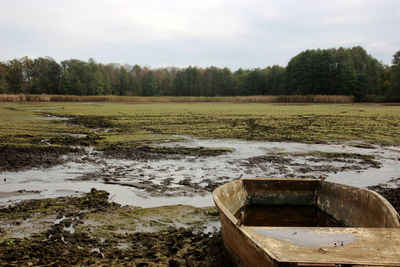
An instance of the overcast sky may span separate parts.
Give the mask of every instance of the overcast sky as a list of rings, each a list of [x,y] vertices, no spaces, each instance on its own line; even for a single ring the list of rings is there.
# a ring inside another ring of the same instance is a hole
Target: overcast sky
[[[239,0],[137,0],[0,0],[0,62],[25,56],[31,57],[50,56],[59,61],[74,58],[85,60],[92,58],[101,63],[121,63],[145,65],[153,68],[170,66],[185,67],[190,65],[204,67],[209,66],[228,67],[234,70],[240,67],[249,68],[264,67],[276,64],[285,66],[291,58],[302,51],[308,49],[362,46],[374,57],[386,64],[391,64],[392,55],[400,49],[400,0]]]

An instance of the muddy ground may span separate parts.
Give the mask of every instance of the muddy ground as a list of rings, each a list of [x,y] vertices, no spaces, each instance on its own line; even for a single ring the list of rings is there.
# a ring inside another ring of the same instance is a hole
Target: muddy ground
[[[400,186],[394,187],[390,186],[389,188],[386,184],[379,184],[381,185],[371,186],[367,188],[378,193],[384,197],[389,201],[399,214],[400,214]],[[400,181],[400,177],[395,180]]]
[[[0,266],[63,266],[67,265],[126,266],[232,266],[233,262],[223,245],[219,225],[219,217],[216,208],[196,208],[184,205],[143,209],[139,207],[123,206],[109,201],[109,193],[92,188],[91,192],[79,197],[62,197],[50,199],[32,200],[23,201],[15,205],[0,209]],[[400,188],[389,188],[382,185],[370,188],[385,196],[399,212],[400,210]]]
[[[335,174],[352,174],[385,169],[385,166],[395,166],[400,159],[397,148],[392,152],[388,149],[380,151],[378,146],[362,143],[339,145],[318,148],[311,150],[303,148],[312,144],[282,144],[283,148],[275,144],[271,147],[257,147],[256,143],[222,141],[218,143],[194,139],[188,140],[191,145],[151,143],[142,142],[106,143],[100,146],[98,141],[105,137],[101,134],[125,133],[130,129],[127,125],[113,123],[110,118],[87,116],[69,117],[68,124],[81,125],[87,128],[83,133],[65,133],[45,139],[29,137],[32,145],[27,146],[11,145],[0,145],[0,186],[10,185],[11,190],[0,190],[0,198],[30,196],[41,197],[46,188],[38,190],[29,186],[39,182],[45,186],[58,182],[69,186],[83,182],[132,188],[148,197],[165,201],[174,197],[186,197],[207,196],[217,186],[242,175],[247,176],[312,177],[326,180]],[[232,262],[222,243],[218,213],[214,207],[198,208],[192,206],[180,205],[141,209],[137,203],[122,206],[112,201],[116,194],[110,196],[108,192],[93,189],[87,194],[76,196],[26,200],[0,209],[0,266],[57,266],[61,265],[132,266],[231,266]],[[388,199],[396,209],[400,210],[400,191],[399,182],[394,180],[389,187],[386,183],[369,187]],[[33,178],[20,178],[16,173],[34,168],[40,169]],[[73,178],[63,178],[57,181],[58,175],[68,172],[68,168],[72,168]],[[248,132],[254,135],[254,122],[252,120]],[[146,127],[145,131],[160,133],[157,129]],[[53,166],[65,166],[61,171],[53,170]],[[87,171],[82,167],[91,165],[96,167]],[[362,153],[352,150],[352,146],[358,147]],[[39,177],[54,171],[51,177]],[[260,139],[250,135],[248,139]],[[13,186],[21,186],[20,191]],[[68,165],[69,161],[76,165]]]
[[[231,266],[232,262],[223,245],[220,231],[218,211],[214,208],[198,208],[183,205],[145,209],[132,206],[125,206],[109,201],[109,192],[93,190],[82,197],[64,197],[23,201],[0,210],[0,266],[35,266],[86,265],[107,266],[111,265],[124,266]],[[90,162],[91,158],[85,157],[85,150],[81,148],[71,148],[37,147],[33,146],[24,148],[18,147],[1,147],[0,152],[0,171],[18,171],[34,168],[47,168],[65,163],[72,158],[80,157],[82,162]],[[102,157],[137,159],[145,160],[176,159],[190,155],[198,156],[217,155],[227,152],[222,149],[209,150],[202,148],[174,150],[170,148],[159,149],[150,147],[141,148],[110,148],[101,152]],[[14,194],[39,193],[27,190],[20,190]],[[106,184],[114,182],[103,177]],[[96,179],[103,176],[99,174],[90,178]],[[2,181],[7,182],[5,177],[0,177]],[[152,188],[146,188],[151,191],[159,188]],[[212,185],[210,190],[217,185]]]
[[[93,189],[88,193],[79,197],[63,197],[25,201],[0,209],[0,266],[57,266],[62,265],[131,266],[232,266],[232,261],[223,245],[220,230],[218,213],[215,207],[201,208],[181,205],[145,209],[133,206],[122,206],[109,200],[109,193]],[[122,148],[100,152],[104,157],[139,157],[143,160],[178,159],[192,153],[197,157],[207,156],[207,149],[185,149],[179,152],[166,148],[148,148],[142,149],[134,148],[130,149]],[[37,166],[47,167],[66,161],[63,151],[33,149],[19,152],[26,156],[24,161],[16,161],[11,164],[6,161],[2,163],[3,169],[8,170]],[[319,154],[308,154],[312,161],[329,162],[333,160],[347,162],[347,167],[359,170],[367,168],[380,168],[379,163],[371,157],[357,154],[319,152]],[[244,163],[246,168],[253,168],[265,164],[275,164],[278,168],[291,163],[292,159],[303,155],[287,153],[251,158]],[[400,212],[400,187],[382,185],[368,187],[383,195]],[[217,185],[225,181],[211,181],[200,189],[211,192]],[[67,152],[74,156],[81,155],[84,162],[90,161],[83,150],[79,149]],[[180,185],[193,189],[197,187],[189,180],[181,180]],[[159,189],[152,186],[142,188],[151,191],[163,190],[161,184]],[[312,166],[294,164],[301,174],[301,168],[311,168]],[[16,153],[12,150],[5,150],[2,157],[7,158],[7,153]],[[340,172],[325,166],[325,171]],[[211,153],[228,153],[222,149]],[[113,183],[113,180],[104,180],[104,183]],[[95,178],[102,177],[99,173]],[[86,177],[90,180],[94,177]],[[82,175],[80,179],[85,179]]]
[[[45,146],[41,147],[37,146],[28,147],[6,146],[0,146],[0,172],[7,171],[20,171],[26,169],[41,167],[47,168],[64,163],[70,158],[83,152],[80,149],[74,148],[61,148],[49,146]],[[68,157],[61,157],[65,155]]]
[[[108,201],[108,192],[92,189],[89,193],[81,197],[68,197],[62,198],[24,201],[11,207],[0,209],[0,266],[31,266],[86,265],[106,266],[110,265],[127,266],[231,266],[232,263],[222,243],[221,235],[218,229],[218,213],[215,208],[196,208],[188,206],[167,207],[147,209],[126,206],[122,207],[118,204]]]

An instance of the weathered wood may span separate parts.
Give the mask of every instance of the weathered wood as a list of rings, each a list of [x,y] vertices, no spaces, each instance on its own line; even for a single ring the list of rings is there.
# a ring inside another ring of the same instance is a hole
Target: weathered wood
[[[226,247],[238,265],[251,266],[322,266],[365,265],[400,266],[400,225],[399,216],[394,209],[383,197],[369,190],[312,179],[285,179],[263,178],[249,178],[228,183],[217,188],[213,193],[215,203],[220,211],[223,239]],[[242,207],[249,204],[266,205],[315,205],[336,219],[344,223],[345,227],[273,227],[237,225],[238,221],[234,216]]]

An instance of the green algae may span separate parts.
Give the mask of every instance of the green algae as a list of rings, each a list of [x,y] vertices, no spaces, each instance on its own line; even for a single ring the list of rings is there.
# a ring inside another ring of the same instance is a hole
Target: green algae
[[[48,103],[44,106],[37,104],[30,104],[0,103],[0,125],[2,130],[0,134],[0,140],[6,143],[33,145],[44,139],[52,140],[56,144],[63,146],[69,142],[91,144],[101,148],[111,145],[130,146],[140,146],[162,142],[178,140],[177,135],[186,135],[201,138],[214,138],[273,141],[306,142],[310,143],[339,142],[356,140],[368,144],[400,145],[400,107],[375,104],[328,104],[302,105],[211,103],[152,103],[142,104],[120,103]],[[70,133],[89,134],[88,138],[84,141],[71,140],[62,140],[55,138],[62,132]],[[49,111],[40,111],[42,115],[47,114],[71,119],[66,121],[31,119],[38,114],[32,110],[45,109]]]

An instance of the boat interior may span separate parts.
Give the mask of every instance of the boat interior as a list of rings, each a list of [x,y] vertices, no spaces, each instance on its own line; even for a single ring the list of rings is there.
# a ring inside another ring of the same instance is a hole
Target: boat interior
[[[217,188],[213,193],[214,200],[220,211],[224,243],[228,250],[242,261],[256,263],[254,258],[267,258],[272,262],[325,265],[334,264],[367,264],[390,265],[400,263],[400,225],[399,216],[387,200],[378,194],[369,190],[315,179],[248,178],[231,182]],[[246,252],[250,249],[255,249],[256,253]]]

